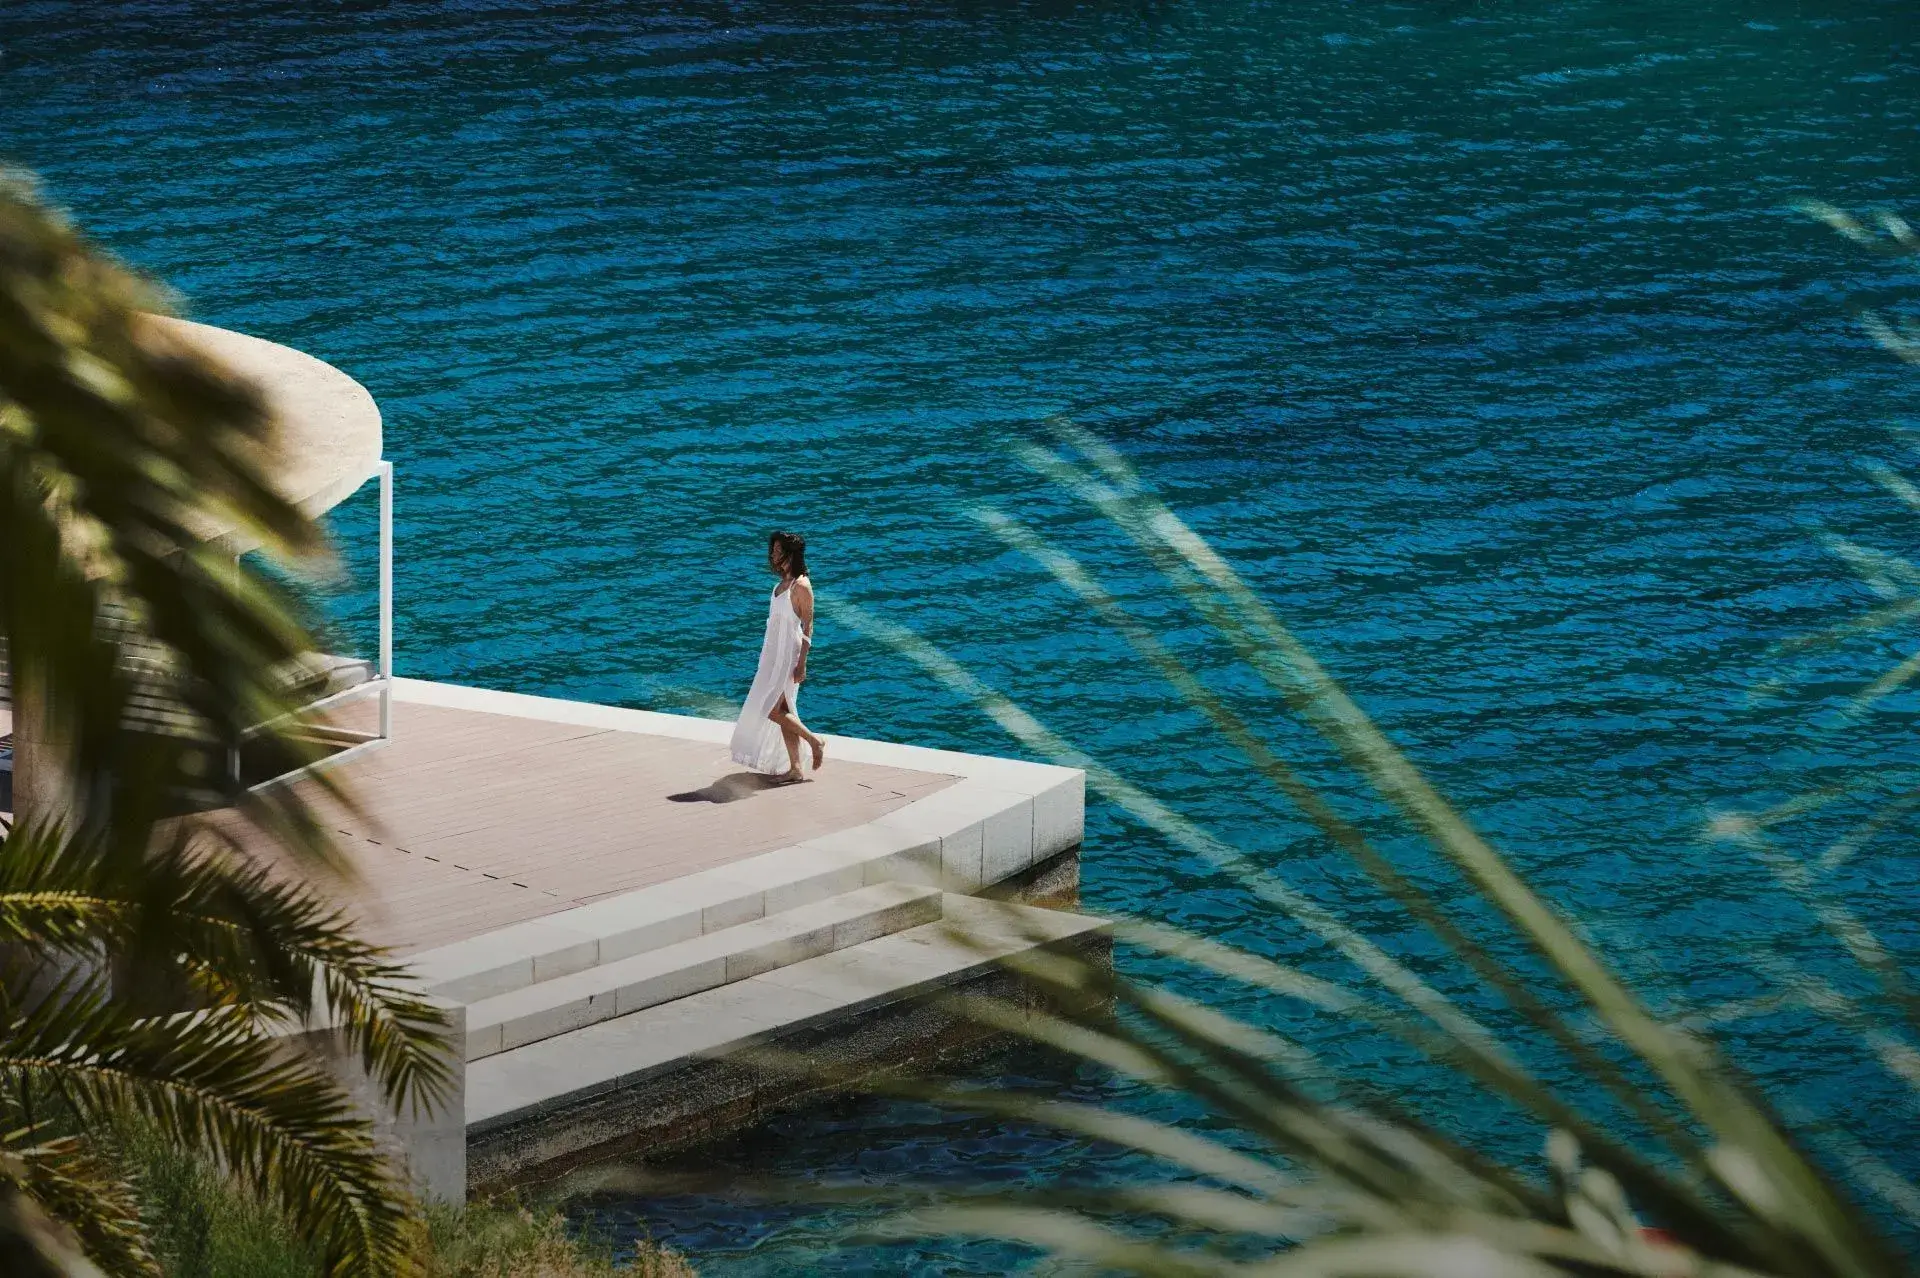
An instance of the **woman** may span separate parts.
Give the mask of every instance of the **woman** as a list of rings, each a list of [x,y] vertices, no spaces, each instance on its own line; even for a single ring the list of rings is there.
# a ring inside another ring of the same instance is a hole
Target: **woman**
[[[784,782],[806,781],[799,744],[804,740],[811,751],[811,767],[817,771],[824,763],[825,741],[805,727],[797,715],[797,688],[805,678],[813,627],[813,593],[806,571],[804,538],[791,532],[777,531],[769,535],[768,566],[780,579],[771,597],[768,620],[757,672],[731,739],[731,758],[739,763],[768,774],[780,773]]]

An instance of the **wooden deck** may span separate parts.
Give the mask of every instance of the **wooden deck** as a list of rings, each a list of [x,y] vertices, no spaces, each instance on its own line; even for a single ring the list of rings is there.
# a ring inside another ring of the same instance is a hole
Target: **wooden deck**
[[[668,737],[397,701],[390,744],[335,770],[365,808],[367,819],[329,818],[362,881],[352,897],[366,937],[405,953],[438,946],[619,893],[709,869],[862,824],[954,782],[949,775],[830,760],[815,782],[773,787],[729,761],[723,746]]]

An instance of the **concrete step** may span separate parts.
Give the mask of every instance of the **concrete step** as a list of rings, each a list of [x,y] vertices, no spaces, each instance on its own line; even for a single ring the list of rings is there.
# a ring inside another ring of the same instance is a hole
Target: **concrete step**
[[[466,1058],[472,1062],[613,1019],[941,919],[944,899],[937,887],[904,883],[880,883],[474,1001],[467,1007]]]
[[[1055,820],[1054,807],[1080,812],[1082,774],[1024,764],[1046,775],[1068,776],[1048,797],[1047,843],[1036,843],[1037,799],[964,781],[861,826],[526,921],[411,956],[407,959],[424,992],[463,1003],[486,999],[878,883],[899,881],[965,894],[1030,868],[1040,847],[1050,856],[1079,840],[1080,823]]]
[[[640,1122],[631,1115],[614,1117],[627,1095],[636,1114],[662,1095],[678,1095],[716,1061],[796,1031],[854,1023],[870,1012],[984,975],[1007,958],[1036,948],[1067,944],[1107,930],[1103,920],[1077,914],[947,895],[942,920],[917,926],[489,1057],[469,1066],[464,1100],[470,1150],[500,1148],[506,1162],[565,1157],[572,1147],[606,1139],[607,1132]]]

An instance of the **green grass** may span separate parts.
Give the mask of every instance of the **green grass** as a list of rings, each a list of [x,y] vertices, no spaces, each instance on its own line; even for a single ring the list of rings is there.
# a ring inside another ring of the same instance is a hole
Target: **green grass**
[[[280,1213],[254,1199],[219,1170],[150,1135],[133,1132],[118,1142],[138,1182],[152,1246],[168,1278],[317,1278],[321,1270],[312,1252],[295,1236]],[[460,1208],[436,1204],[427,1210],[423,1249],[428,1278],[694,1278],[695,1271],[676,1254],[646,1244],[626,1263],[616,1263],[608,1240],[573,1236],[557,1210],[503,1200],[479,1202]]]

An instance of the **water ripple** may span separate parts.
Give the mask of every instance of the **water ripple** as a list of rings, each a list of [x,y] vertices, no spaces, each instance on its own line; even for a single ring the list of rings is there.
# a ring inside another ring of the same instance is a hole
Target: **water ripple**
[[[1912,693],[1843,728],[1826,710],[1914,641],[1874,638],[1788,666],[1770,646],[1876,600],[1822,539],[1906,552],[1916,527],[1858,463],[1912,464],[1901,436],[1920,385],[1849,325],[1848,298],[1897,296],[1901,278],[1783,209],[1794,198],[1912,206],[1918,41],[1911,7],[1889,2],[1674,6],[1563,0],[1534,4],[823,4],[809,0],[484,6],[13,2],[0,11],[0,149],[39,170],[89,229],[185,293],[198,316],[307,348],[358,375],[383,403],[399,477],[399,655],[405,674],[641,705],[706,708],[739,697],[758,635],[760,536],[775,523],[807,530],[822,585],[924,633],[1062,731],[1454,987],[1431,944],[1315,840],[1096,619],[966,516],[984,502],[1026,519],[1073,552],[1439,894],[1465,902],[1462,887],[1295,727],[1109,526],[1013,462],[1005,448],[1060,412],[1104,432],[1256,584],[1417,759],[1670,1010],[1765,993],[1756,953],[1844,975],[1833,943],[1738,849],[1701,839],[1708,822],[1875,764],[1912,770]],[[810,1175],[1062,1178],[1157,1174],[1109,1152],[1033,1132],[871,1104],[795,1118],[716,1157]],[[1096,804],[1085,866],[1090,905],[1153,912],[1347,980],[1355,976],[1200,864]],[[818,1254],[835,1217],[698,1201],[643,1206],[708,1272],[1005,1273],[1019,1257],[981,1244]],[[1914,1149],[1911,1100],[1860,1065],[1859,1045],[1789,1009],[1731,1024],[1732,1044],[1782,1096],[1894,1151]],[[991,724],[888,652],[825,631],[808,688],[809,718],[832,730],[1005,752]],[[1352,1028],[1204,984],[1192,992],[1289,1032],[1443,1121],[1530,1156],[1534,1132]],[[1834,871],[1836,887],[1912,958],[1916,865],[1899,830]],[[364,577],[372,505],[362,497],[340,512],[340,531]],[[372,597],[363,584],[337,601],[342,634],[366,641]],[[1840,810],[1788,832],[1809,856],[1847,822]],[[1755,684],[1787,674],[1788,699],[1754,701]],[[1126,1099],[1194,1123],[1176,1101]]]

